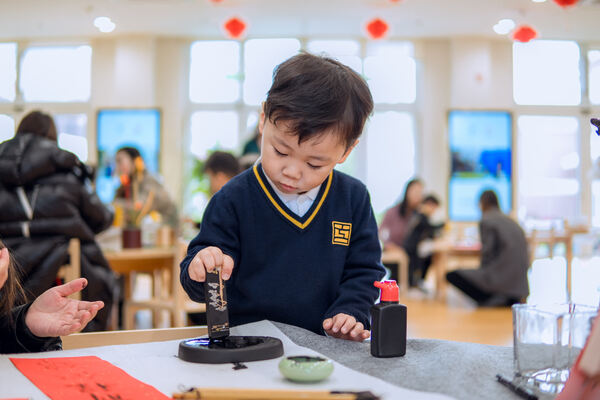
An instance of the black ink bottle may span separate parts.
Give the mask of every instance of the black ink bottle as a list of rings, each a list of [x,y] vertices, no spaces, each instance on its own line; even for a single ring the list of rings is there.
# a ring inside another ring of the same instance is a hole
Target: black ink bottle
[[[371,354],[376,357],[391,357],[404,356],[406,352],[407,312],[407,307],[403,305],[399,304],[399,289],[395,280],[380,282],[376,281],[374,285],[381,289],[381,302],[371,307]]]

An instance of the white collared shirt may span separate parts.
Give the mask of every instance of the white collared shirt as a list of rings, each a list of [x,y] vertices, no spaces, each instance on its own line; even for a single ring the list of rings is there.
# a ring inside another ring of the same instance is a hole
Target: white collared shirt
[[[290,211],[301,217],[310,209],[319,192],[321,185],[318,186],[302,194],[287,194],[280,191],[273,183],[264,171],[263,172],[268,182],[280,199]]]

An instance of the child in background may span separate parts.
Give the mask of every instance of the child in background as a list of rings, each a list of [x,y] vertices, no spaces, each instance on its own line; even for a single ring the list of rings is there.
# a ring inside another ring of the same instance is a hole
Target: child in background
[[[221,151],[215,151],[209,156],[204,165],[204,172],[208,175],[210,186],[211,195],[214,195],[218,191],[230,180],[240,172],[240,166],[236,157],[229,153]]]
[[[433,195],[428,195],[423,200],[419,207],[417,212],[409,223],[408,234],[404,242],[404,248],[409,258],[409,286],[423,288],[423,282],[432,261],[432,243],[434,238],[437,234],[444,224],[432,224],[431,218],[438,209],[440,204],[438,198]]]
[[[181,264],[181,283],[193,300],[203,302],[205,273],[219,268],[226,282],[230,323],[236,325],[267,319],[299,326],[314,332],[345,339],[361,341],[369,337],[369,309],[379,295],[372,283],[384,276],[375,219],[366,187],[359,181],[333,169],[336,165],[345,161],[357,143],[373,105],[371,94],[364,80],[350,68],[334,60],[303,53],[289,59],[276,68],[272,85],[262,109],[260,124],[262,139],[260,163],[234,178],[213,196],[205,212],[200,233],[190,244],[187,256]]]

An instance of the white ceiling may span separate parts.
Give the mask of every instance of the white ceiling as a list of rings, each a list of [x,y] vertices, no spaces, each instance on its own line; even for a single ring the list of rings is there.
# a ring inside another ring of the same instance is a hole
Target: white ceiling
[[[221,25],[228,17],[239,16],[249,24],[248,37],[261,36],[318,36],[327,37],[364,35],[364,25],[370,18],[381,17],[389,23],[392,37],[496,36],[491,27],[501,18],[513,18],[517,24],[528,23],[535,27],[543,38],[574,39],[600,42],[600,0],[580,0],[580,4],[568,9],[562,9],[551,0],[544,3],[535,3],[530,0],[401,0],[395,3],[389,0],[224,0],[216,4],[208,0],[0,0],[0,39],[95,37],[105,35],[149,34],[174,36],[223,37]],[[92,24],[96,16],[109,16],[117,25],[116,30],[109,34],[100,34]]]

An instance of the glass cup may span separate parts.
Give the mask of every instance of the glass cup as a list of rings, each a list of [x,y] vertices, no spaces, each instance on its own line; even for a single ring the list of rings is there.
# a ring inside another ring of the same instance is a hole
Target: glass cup
[[[513,318],[514,360],[516,378],[520,384],[525,384],[531,386],[544,393],[560,393],[568,377],[570,370],[584,345],[592,327],[592,323],[598,312],[597,307],[564,303],[566,304],[542,305],[517,304],[512,307]]]

